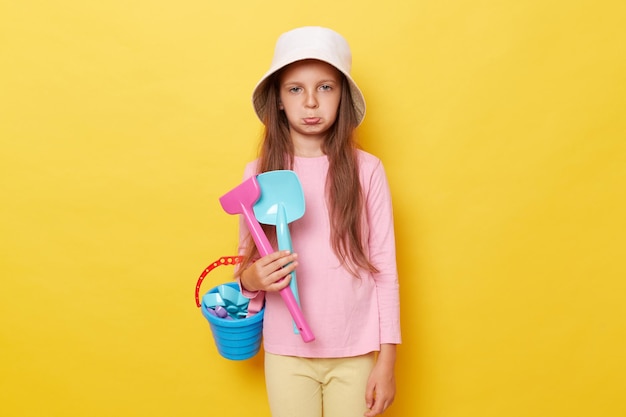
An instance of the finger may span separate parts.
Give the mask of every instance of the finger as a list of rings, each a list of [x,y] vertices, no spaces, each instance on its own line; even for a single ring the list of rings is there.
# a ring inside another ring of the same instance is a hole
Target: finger
[[[372,386],[368,386],[366,390],[366,394],[365,398],[366,402],[366,407],[369,409],[371,409],[373,405],[374,401],[374,387]]]
[[[381,401],[375,401],[374,405],[373,406],[370,410],[372,414],[372,415],[376,415],[380,414],[385,410],[384,403]]]
[[[271,284],[274,290],[279,290],[289,285],[292,278],[292,273],[298,265],[296,261],[277,271],[270,275]]]
[[[289,256],[291,252],[287,250],[283,250],[285,251],[277,251],[269,254],[261,258],[256,262],[258,262],[263,266],[268,266],[274,263],[282,258]]]
[[[375,414],[372,410],[373,405],[374,407],[375,399],[375,385],[372,384],[368,382],[367,386],[366,387],[366,392],[365,396],[366,406],[367,410],[364,416],[369,417],[371,417],[375,415]]]
[[[365,417],[373,417],[380,414],[373,409],[368,409],[364,414]]]
[[[280,291],[290,285],[291,277],[291,275],[288,275],[272,284],[272,291]]]
[[[367,417],[371,417],[376,415],[381,414],[391,405],[391,401],[389,401],[383,393],[377,393],[373,397],[372,401],[367,408],[370,410],[365,414]]]
[[[297,258],[297,254],[288,254],[284,256],[277,259],[272,263],[271,267],[275,270],[279,270],[283,269],[283,270],[288,267],[293,263],[295,262]]]

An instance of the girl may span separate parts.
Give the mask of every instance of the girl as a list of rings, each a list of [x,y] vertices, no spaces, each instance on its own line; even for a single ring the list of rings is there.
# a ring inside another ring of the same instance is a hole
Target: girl
[[[253,90],[253,106],[265,129],[259,158],[246,166],[244,178],[269,170],[290,169],[297,173],[305,194],[306,214],[289,226],[296,254],[281,250],[260,258],[242,221],[240,231],[240,253],[246,256],[237,274],[243,292],[256,303],[265,296],[264,340],[266,384],[271,412],[274,417],[330,417],[375,416],[391,405],[395,395],[395,368],[396,345],[400,343],[399,297],[391,200],[385,173],[379,159],[357,148],[352,134],[365,115],[365,101],[359,88],[350,76],[351,52],[345,39],[330,29],[318,27],[303,27],[285,33],[278,39],[271,67]],[[289,285],[289,274],[296,269],[301,308],[316,338],[312,343],[305,343],[294,333],[290,314],[277,291]]]

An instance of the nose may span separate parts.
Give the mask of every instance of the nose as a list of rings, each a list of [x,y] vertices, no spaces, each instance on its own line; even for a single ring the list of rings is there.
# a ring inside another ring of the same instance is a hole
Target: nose
[[[308,108],[317,108],[318,106],[318,102],[314,92],[311,92],[306,95],[305,102],[305,106]]]

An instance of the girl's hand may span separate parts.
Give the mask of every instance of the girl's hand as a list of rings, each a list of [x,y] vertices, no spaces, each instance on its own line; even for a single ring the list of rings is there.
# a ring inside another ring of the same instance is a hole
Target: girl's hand
[[[383,413],[394,401],[396,389],[395,384],[395,369],[396,345],[382,344],[375,366],[370,374],[366,389],[366,406],[369,410],[363,415],[366,417],[372,417]]]
[[[260,258],[243,271],[240,277],[241,283],[246,290],[251,291],[264,291],[268,292],[279,291],[289,285],[291,279],[290,275],[298,265],[296,261],[298,254],[293,254],[288,251],[278,251]]]

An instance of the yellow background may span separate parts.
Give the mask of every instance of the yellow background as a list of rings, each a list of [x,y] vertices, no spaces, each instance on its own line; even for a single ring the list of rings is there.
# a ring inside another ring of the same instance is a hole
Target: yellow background
[[[385,416],[455,417],[626,416],[626,302],[625,232],[626,138],[626,9],[623,1],[340,1],[301,2],[164,0],[54,1],[19,0],[0,4],[0,185],[0,415],[9,417],[269,415],[264,392],[261,356],[239,363],[218,356],[207,323],[195,306],[193,292],[198,274],[212,261],[236,250],[236,218],[221,211],[217,198],[239,182],[245,162],[254,157],[261,129],[248,99],[255,82],[268,67],[276,36],[292,27],[315,23],[335,28],[351,42],[354,55],[354,75],[368,99],[368,114],[359,136],[365,148],[380,157],[386,165],[395,205],[404,341],[398,353],[398,400]],[[203,291],[230,278],[231,269],[211,273]]]

